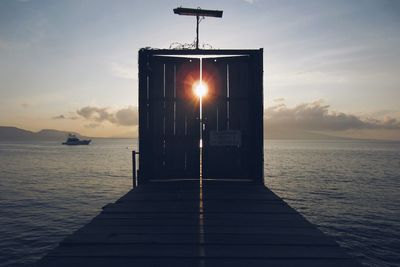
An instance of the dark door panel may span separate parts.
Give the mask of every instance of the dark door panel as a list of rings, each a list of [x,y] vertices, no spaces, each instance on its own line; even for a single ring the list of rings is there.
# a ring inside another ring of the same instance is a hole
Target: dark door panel
[[[140,126],[146,129],[140,131],[141,146],[139,151],[144,151],[144,155],[140,156],[141,175],[149,179],[166,179],[199,178],[199,150],[198,146],[199,138],[199,109],[198,102],[193,96],[191,83],[199,79],[199,59],[158,56],[151,56],[146,63],[146,77],[141,78],[146,81],[145,88],[140,88],[140,112]]]
[[[234,57],[210,58],[203,59],[203,77],[209,88],[209,93],[203,101],[203,120],[205,125],[203,136],[203,174],[204,178],[220,179],[249,178],[250,174],[248,160],[249,162],[249,154],[248,129],[250,128],[249,121],[249,92],[252,84],[248,74],[249,70],[249,58],[246,56]]]

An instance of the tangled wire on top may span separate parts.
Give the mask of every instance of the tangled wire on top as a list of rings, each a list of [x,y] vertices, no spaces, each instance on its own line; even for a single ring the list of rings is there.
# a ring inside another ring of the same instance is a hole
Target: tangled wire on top
[[[184,44],[177,42],[173,42],[169,47],[169,49],[184,50],[196,49],[196,40],[195,40],[191,43],[182,43]],[[213,49],[212,45],[211,45],[207,43],[204,43],[199,46],[199,49]]]

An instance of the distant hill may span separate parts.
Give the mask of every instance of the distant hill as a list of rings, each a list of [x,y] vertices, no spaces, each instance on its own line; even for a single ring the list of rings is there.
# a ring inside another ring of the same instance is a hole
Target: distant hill
[[[267,139],[283,139],[304,140],[349,140],[353,138],[347,138],[329,135],[325,134],[299,130],[287,129],[272,129],[269,127],[265,127],[264,132],[264,138]]]
[[[67,132],[49,129],[45,129],[38,132],[34,132],[22,129],[16,127],[0,126],[0,141],[57,141],[64,141],[69,133],[77,135],[80,138],[88,138],[86,137],[74,132]]]

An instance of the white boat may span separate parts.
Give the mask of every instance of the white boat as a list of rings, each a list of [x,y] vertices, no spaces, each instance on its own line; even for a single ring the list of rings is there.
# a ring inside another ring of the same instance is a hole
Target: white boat
[[[92,140],[80,140],[80,139],[75,136],[77,135],[69,134],[68,137],[67,141],[62,143],[64,145],[89,145],[91,141]]]

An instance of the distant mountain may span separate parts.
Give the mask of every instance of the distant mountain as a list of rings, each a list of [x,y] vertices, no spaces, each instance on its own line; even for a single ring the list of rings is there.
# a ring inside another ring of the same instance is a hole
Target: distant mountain
[[[26,130],[21,129],[16,127],[0,126],[0,141],[36,141],[34,140],[41,141],[64,141],[69,133],[77,135],[80,138],[88,138],[86,137],[74,132],[67,132],[49,129],[45,129],[38,132],[34,132]]]
[[[28,140],[33,137],[31,136],[35,133],[25,130],[14,127],[0,126],[0,140],[3,141],[22,140]]]

